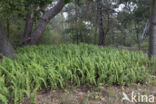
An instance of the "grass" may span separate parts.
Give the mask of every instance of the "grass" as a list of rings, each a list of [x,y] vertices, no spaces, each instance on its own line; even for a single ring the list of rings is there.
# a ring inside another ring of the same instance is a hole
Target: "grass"
[[[107,47],[107,48],[92,45],[82,44],[78,45],[70,44],[68,45],[63,45],[53,46],[49,45],[29,46],[17,49],[17,59],[11,59],[4,57],[0,65],[0,102],[6,104],[10,103],[14,104],[18,104],[19,102],[23,101],[25,96],[32,97],[32,102],[36,103],[35,102],[35,98],[37,91],[50,87],[51,89],[64,88],[69,85],[80,86],[84,84],[89,84],[98,86],[102,84],[107,85],[129,85],[135,83],[144,83],[148,81],[154,75],[156,66],[155,64],[155,59],[149,60],[145,54],[141,52],[132,52],[125,50],[120,50]]]

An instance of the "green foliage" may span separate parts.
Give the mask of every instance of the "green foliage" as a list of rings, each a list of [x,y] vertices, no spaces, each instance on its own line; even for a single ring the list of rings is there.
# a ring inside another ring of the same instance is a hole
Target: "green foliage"
[[[48,24],[46,31],[45,30],[44,34],[39,42],[39,44],[58,44],[62,43],[62,38],[61,34],[58,34],[60,33],[56,31],[49,25]]]
[[[84,42],[87,43],[92,42],[93,39],[91,35],[92,35],[94,34],[90,34],[91,30],[91,27],[86,25],[86,24],[81,21],[77,22],[79,23],[72,24],[66,29],[64,30],[64,34],[70,38],[73,42],[74,43]]]
[[[35,102],[35,96],[38,90],[41,90],[49,86],[53,89],[59,88],[63,88],[70,85],[75,85],[79,86],[83,84],[92,84],[97,86],[102,84],[109,85],[128,85],[134,83],[142,83],[147,81],[151,77],[155,70],[154,70],[156,66],[154,64],[155,60],[149,61],[147,56],[141,52],[132,52],[125,50],[120,50],[109,48],[105,48],[92,45],[83,44],[77,45],[70,44],[68,45],[62,45],[54,46],[46,45],[32,46],[28,46],[21,48],[17,48],[17,58],[15,59],[4,58],[0,65],[0,101],[6,104],[9,102],[12,104],[17,104],[24,99],[24,95],[29,97],[33,95],[33,102]]]
[[[5,76],[2,76],[0,72],[0,103],[7,104],[8,104],[7,94],[8,95],[9,94],[8,89],[5,85],[4,78],[5,80]]]

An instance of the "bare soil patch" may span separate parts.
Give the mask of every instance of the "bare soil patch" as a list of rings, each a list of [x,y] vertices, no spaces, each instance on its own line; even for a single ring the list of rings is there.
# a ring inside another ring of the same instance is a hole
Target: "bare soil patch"
[[[123,92],[124,92],[130,97],[132,92],[138,92],[143,95],[154,95],[155,97],[155,103],[152,104],[156,104],[156,81],[155,79],[148,84],[141,85],[141,84],[129,86],[130,87],[116,86],[108,86],[110,87],[104,86],[96,87],[87,85],[82,87],[75,87],[63,89],[58,90],[42,91],[38,92],[36,99],[37,104],[151,104],[149,103],[131,103],[127,101],[122,101],[123,96]],[[31,104],[30,101],[30,99],[26,99],[24,103],[21,104]]]

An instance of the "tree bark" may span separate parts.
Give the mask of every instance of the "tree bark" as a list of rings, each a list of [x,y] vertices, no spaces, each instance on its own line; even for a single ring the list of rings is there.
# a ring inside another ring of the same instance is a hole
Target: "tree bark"
[[[145,26],[144,30],[142,34],[142,39],[143,41],[149,31],[150,25],[149,19],[148,19]]]
[[[139,51],[141,49],[140,38],[139,39],[139,34],[140,33],[136,32],[136,35],[138,47]]]
[[[149,47],[149,56],[151,59],[152,55],[154,57],[156,57],[156,0],[153,0],[152,7],[151,15],[150,26],[150,34]]]
[[[137,26],[138,22],[137,25],[135,22],[135,27],[136,37],[136,41],[138,45],[138,48],[140,51],[141,47],[141,43],[140,45],[141,41],[140,43],[139,31]]]
[[[103,22],[102,9],[102,0],[98,0],[97,3],[97,12],[99,25],[99,45],[105,45],[105,36],[103,26]]]
[[[6,35],[3,30],[1,24],[0,25],[0,52],[3,56],[10,57],[15,57],[15,51],[12,46],[9,42],[6,36]]]
[[[27,44],[30,40],[31,35],[34,22],[34,12],[32,11],[33,12],[28,11],[27,14],[26,18],[26,22],[24,32],[21,43],[23,44]]]
[[[7,31],[7,36],[9,39],[10,35],[10,22],[9,17],[7,17],[6,22],[7,27],[6,25]]]
[[[62,0],[58,0],[57,4],[52,8],[44,14],[39,23],[35,30],[32,34],[30,44],[37,44],[38,41],[42,35],[45,30],[47,25],[53,17],[54,17],[61,11],[64,6],[64,1]]]

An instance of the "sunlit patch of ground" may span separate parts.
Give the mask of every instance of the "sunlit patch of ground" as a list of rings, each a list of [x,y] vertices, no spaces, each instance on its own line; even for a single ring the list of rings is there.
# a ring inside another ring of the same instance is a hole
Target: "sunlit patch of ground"
[[[42,91],[38,93],[36,98],[37,104],[156,104],[156,79],[154,79],[149,83],[151,84],[138,85],[134,85],[127,87],[117,86],[113,86],[109,87],[105,86],[95,87],[87,85],[82,87],[82,86],[78,88],[76,87],[71,88],[67,88],[64,90],[56,90],[46,91]],[[141,94],[139,95],[154,95],[155,97],[155,103],[133,103],[126,101],[122,101],[123,96],[123,92],[124,92],[129,96],[127,97],[131,97],[132,92],[137,92]],[[31,104],[28,99],[22,104]]]

